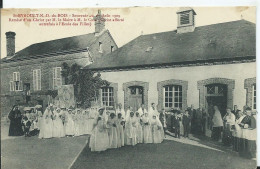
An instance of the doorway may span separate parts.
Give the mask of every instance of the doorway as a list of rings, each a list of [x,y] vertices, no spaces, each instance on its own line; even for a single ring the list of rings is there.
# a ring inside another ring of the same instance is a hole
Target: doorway
[[[143,87],[141,86],[130,86],[129,89],[130,93],[129,97],[129,101],[128,105],[132,107],[134,111],[137,111],[138,109],[141,105],[142,104],[144,103],[144,96]]]
[[[218,107],[223,118],[224,114],[225,116],[227,105],[227,85],[223,84],[210,84],[205,86],[206,88],[206,108],[208,111],[210,117],[212,118],[214,113],[213,107],[216,106]]]

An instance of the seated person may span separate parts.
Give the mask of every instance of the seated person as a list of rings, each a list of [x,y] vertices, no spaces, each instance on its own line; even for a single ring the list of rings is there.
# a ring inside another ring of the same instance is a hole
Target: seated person
[[[22,126],[23,124],[24,128],[25,137],[30,137],[30,134],[29,134],[31,123],[26,116],[23,118]]]

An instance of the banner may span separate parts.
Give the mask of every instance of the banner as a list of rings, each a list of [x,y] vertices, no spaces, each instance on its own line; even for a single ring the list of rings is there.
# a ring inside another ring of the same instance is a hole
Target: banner
[[[69,108],[70,106],[75,107],[74,89],[73,85],[63,85],[59,87],[58,90],[59,106],[62,108]]]

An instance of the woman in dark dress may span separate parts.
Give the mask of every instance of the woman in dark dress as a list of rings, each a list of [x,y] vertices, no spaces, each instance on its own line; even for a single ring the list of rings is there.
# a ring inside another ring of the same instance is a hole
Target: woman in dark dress
[[[22,124],[21,119],[22,121],[22,116],[20,110],[19,111],[18,106],[14,105],[12,109],[8,116],[9,120],[10,118],[9,136],[20,136],[24,135],[23,129],[22,128]]]

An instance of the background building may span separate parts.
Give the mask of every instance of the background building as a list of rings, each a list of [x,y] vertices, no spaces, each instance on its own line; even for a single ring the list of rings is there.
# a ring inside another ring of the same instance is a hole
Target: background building
[[[95,32],[83,35],[53,40],[40,43],[33,44],[15,53],[15,32],[6,32],[7,50],[7,56],[1,60],[1,108],[2,116],[9,112],[11,108],[14,104],[25,105],[32,105],[41,104],[44,109],[46,105],[50,101],[57,91],[57,87],[65,83],[61,76],[62,63],[66,62],[70,65],[76,63],[82,66],[85,66],[89,64],[93,61],[117,49],[117,45],[110,34],[109,30],[105,29],[105,22],[101,16],[101,11],[99,10],[98,14],[95,18]]]
[[[158,110],[169,109],[173,107],[185,109],[192,104],[197,108],[202,107],[210,111],[213,105],[218,105],[223,114],[227,106],[231,108],[236,104],[241,110],[245,104],[256,109],[256,39],[256,28],[255,24],[245,20],[241,20],[198,27],[195,27],[195,18],[196,12],[191,8],[182,8],[177,12],[178,18],[178,25],[177,30],[145,35],[141,35],[120,48],[114,52],[101,59],[96,60],[93,64],[86,66],[86,69],[90,69],[101,73],[103,79],[107,80],[111,83],[110,87],[103,87],[100,96],[100,101],[108,106],[112,106],[117,103],[122,103],[126,109],[130,105],[136,110],[143,102],[148,109],[150,104],[154,102],[158,105]]]

